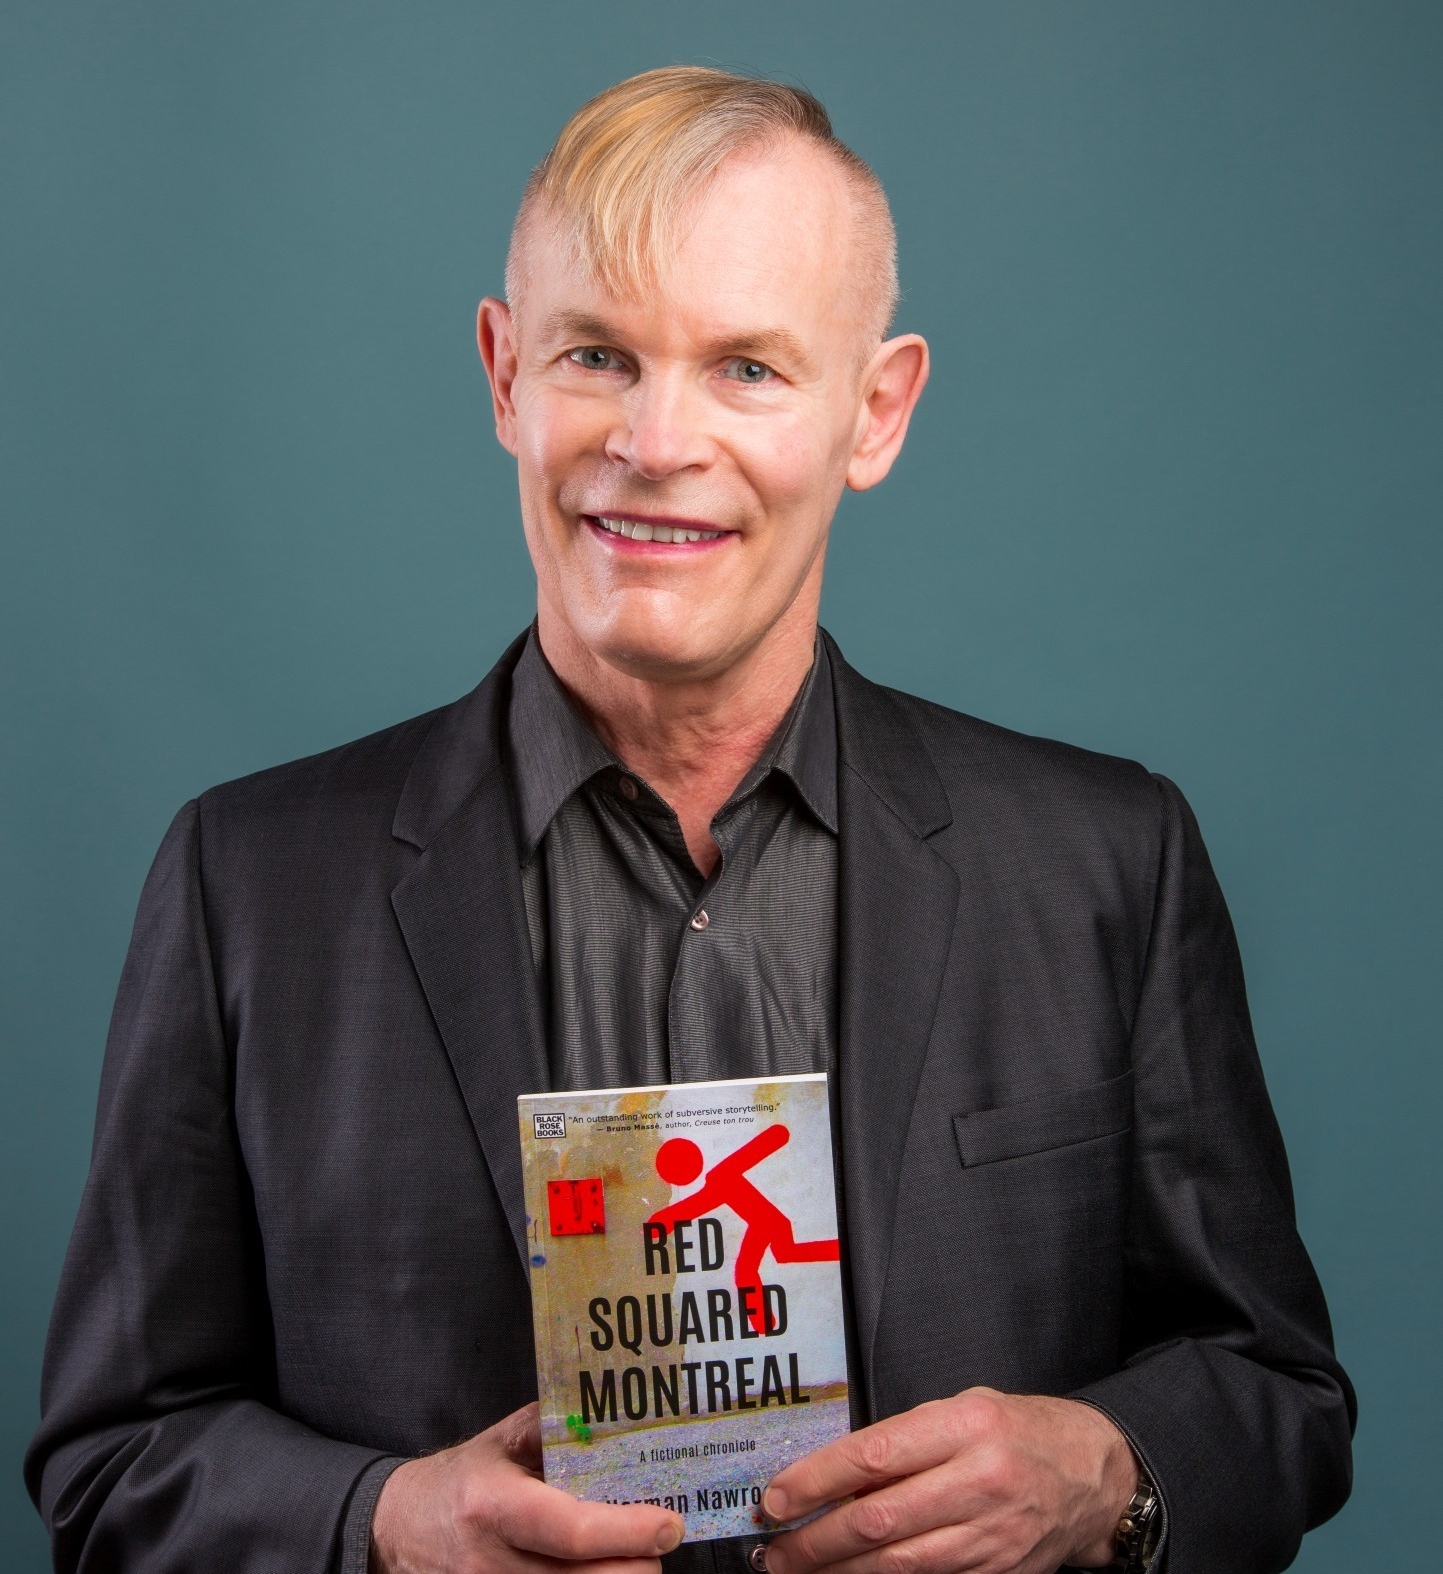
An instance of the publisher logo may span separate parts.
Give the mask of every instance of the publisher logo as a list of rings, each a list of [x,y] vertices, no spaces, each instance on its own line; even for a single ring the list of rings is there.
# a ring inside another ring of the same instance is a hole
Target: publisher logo
[[[538,1139],[555,1138],[564,1138],[566,1134],[566,1118],[564,1113],[533,1113],[534,1137]]]

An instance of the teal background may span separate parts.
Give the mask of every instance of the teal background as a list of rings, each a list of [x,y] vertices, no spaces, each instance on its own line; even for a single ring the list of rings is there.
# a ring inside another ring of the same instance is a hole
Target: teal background
[[[471,330],[476,298],[500,286],[507,227],[526,174],[572,107],[611,81],[656,64],[691,60],[789,75],[812,87],[886,182],[898,215],[906,296],[900,322],[931,337],[936,371],[897,473],[880,491],[843,503],[824,614],[851,659],[872,676],[1013,726],[1140,758],[1181,782],[1198,811],[1239,924],[1266,1068],[1293,1158],[1300,1213],[1363,1404],[1354,1505],[1304,1544],[1306,1571],[1431,1566],[1443,1396],[1439,1127],[1439,516],[1443,460],[1443,9],[1435,3],[729,3],[153,3],[126,4],[0,4],[0,684],[3,1023],[0,1027],[0,1564],[21,1572],[45,1567],[44,1537],[18,1483],[19,1452],[33,1425],[43,1327],[85,1169],[105,1024],[141,879],[171,813],[208,784],[375,729],[464,692],[530,614],[511,464],[495,445]]]

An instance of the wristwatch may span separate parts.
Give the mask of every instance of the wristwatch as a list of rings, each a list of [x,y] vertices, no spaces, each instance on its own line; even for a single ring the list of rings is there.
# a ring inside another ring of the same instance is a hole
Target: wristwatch
[[[1140,1467],[1138,1487],[1123,1513],[1116,1534],[1118,1552],[1111,1567],[1121,1570],[1126,1574],[1144,1574],[1158,1545],[1161,1529],[1161,1500],[1155,1485],[1146,1470]]]

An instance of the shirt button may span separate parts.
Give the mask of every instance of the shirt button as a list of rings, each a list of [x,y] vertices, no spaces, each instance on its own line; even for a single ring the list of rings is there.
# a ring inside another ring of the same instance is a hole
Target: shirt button
[[[690,919],[690,926],[692,930],[699,932],[703,931],[709,926],[710,920],[709,916],[705,909],[701,909]]]
[[[622,775],[619,782],[619,790],[624,798],[630,801],[635,801],[639,795],[639,789],[635,780],[629,776]]]
[[[765,1543],[758,1543],[751,1548],[747,1558],[750,1568],[758,1574],[766,1574],[767,1562],[766,1563],[767,1548]]]

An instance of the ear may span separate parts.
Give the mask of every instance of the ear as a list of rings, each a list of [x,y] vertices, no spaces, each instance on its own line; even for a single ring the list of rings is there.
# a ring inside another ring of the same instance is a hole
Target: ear
[[[880,483],[889,472],[903,444],[910,418],[929,377],[930,362],[927,344],[918,334],[901,335],[882,344],[869,364],[863,378],[863,401],[858,417],[856,440],[846,476],[847,487],[862,492]]]
[[[497,437],[502,446],[514,457],[517,453],[516,424],[513,390],[518,366],[515,326],[510,308],[503,300],[487,296],[479,305],[477,319],[477,336],[478,346],[491,388]]]

